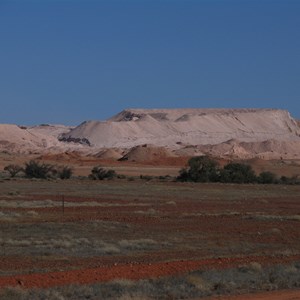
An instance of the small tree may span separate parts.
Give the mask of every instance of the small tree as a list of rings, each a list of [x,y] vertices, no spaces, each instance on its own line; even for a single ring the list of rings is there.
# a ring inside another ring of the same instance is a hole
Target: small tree
[[[176,178],[180,181],[184,181],[205,182],[214,182],[218,181],[219,175],[219,167],[217,162],[207,156],[197,156],[199,157],[194,157],[189,160],[188,163],[188,168],[186,169],[181,169],[180,172],[179,176]]]
[[[256,177],[255,173],[250,165],[239,163],[230,163],[225,166],[224,167],[220,174],[220,181],[222,182],[235,183],[253,183],[257,181],[257,177]]]
[[[98,165],[91,170],[91,174],[88,176],[92,179],[97,180],[112,179],[117,176],[116,172],[115,171],[110,169],[111,170],[106,170]]]
[[[64,180],[65,179],[70,179],[73,173],[73,169],[71,167],[65,166],[61,166],[63,167],[59,167],[56,171],[57,175],[59,178]]]
[[[25,164],[25,168],[24,171],[26,176],[30,178],[40,178],[45,179],[51,177],[55,171],[55,169],[53,165],[42,163],[40,163],[34,160],[32,160]]]
[[[111,169],[109,170],[107,170],[104,178],[108,179],[112,179],[116,177],[117,177],[117,175],[115,171]]]
[[[4,170],[8,172],[9,172],[10,176],[13,177],[14,177],[19,173],[23,171],[23,168],[17,165],[11,164],[9,165],[4,167]]]
[[[258,177],[258,182],[262,184],[267,184],[278,183],[278,179],[277,179],[275,174],[271,172],[267,171],[263,171],[265,172],[261,172]]]
[[[182,168],[181,170],[180,168],[179,175],[176,179],[179,181],[181,181],[186,182],[184,181],[189,181],[189,174],[187,169],[186,168]]]

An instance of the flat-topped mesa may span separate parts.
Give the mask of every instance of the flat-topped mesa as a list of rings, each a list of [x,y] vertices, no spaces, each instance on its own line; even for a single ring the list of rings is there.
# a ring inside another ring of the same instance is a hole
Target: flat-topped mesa
[[[114,116],[108,119],[107,121],[113,121],[117,122],[126,121],[136,121],[142,118],[143,116],[148,115],[160,121],[166,120],[171,121],[175,121],[179,118],[186,115],[192,116],[212,114],[226,115],[240,113],[268,112],[273,111],[278,111],[288,113],[287,111],[274,109],[258,109],[252,108],[254,109],[246,108],[235,109],[221,108],[180,108],[178,109],[126,109],[122,111]]]
[[[212,145],[224,142],[231,139],[248,142],[272,139],[279,140],[300,140],[300,129],[298,124],[290,115],[288,111],[275,109],[127,109],[114,116],[106,121],[89,121],[83,123],[64,135],[65,138],[83,138],[88,139],[92,146],[101,147],[111,147],[130,148],[138,145],[147,144],[151,144],[157,146],[165,146],[174,149],[180,147],[177,145],[201,145],[210,144]]]
[[[288,111],[275,109],[127,109],[105,121],[86,121],[74,128],[61,125],[19,126],[14,125],[0,124],[0,151],[5,151],[9,153],[56,153],[78,151],[85,155],[94,154],[104,159],[118,159],[132,148],[138,146],[135,151],[130,152],[130,159],[148,159],[152,155],[155,159],[170,156],[171,151],[174,155],[182,156],[201,155],[205,154],[223,157],[249,158],[256,157],[267,159],[277,159],[281,158],[300,159],[300,123],[292,118]],[[112,147],[115,151],[107,150]],[[146,149],[141,145],[147,145]],[[166,147],[166,153],[162,148]]]

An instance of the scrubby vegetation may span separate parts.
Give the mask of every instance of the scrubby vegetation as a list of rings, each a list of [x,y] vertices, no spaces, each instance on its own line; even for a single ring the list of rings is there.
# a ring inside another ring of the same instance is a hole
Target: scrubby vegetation
[[[115,171],[111,169],[107,170],[99,166],[95,166],[91,171],[91,173],[88,177],[94,180],[102,180],[107,179],[109,180],[114,178],[118,176],[117,175]]]
[[[250,165],[243,164],[239,163],[230,163],[226,165],[222,168],[224,169],[220,170],[219,177],[219,181],[229,183],[255,183],[257,180],[255,173]]]
[[[73,173],[73,169],[71,167],[67,166],[61,166],[56,169],[57,175],[60,179],[70,179]]]
[[[23,171],[23,168],[18,165],[11,164],[9,165],[4,167],[4,171],[6,171],[11,175],[9,176],[14,177],[18,174]]]
[[[154,180],[148,184],[136,177],[136,182],[117,181],[97,181],[87,180],[53,181],[3,180],[0,191],[1,251],[3,259],[0,276],[4,278],[14,276],[13,284],[20,280],[19,288],[2,288],[0,299],[196,299],[210,295],[244,293],[256,291],[299,287],[299,264],[275,266],[278,262],[287,263],[298,259],[300,246],[299,231],[300,217],[297,210],[300,191],[298,186],[267,185],[262,188],[246,185],[200,184],[164,184]],[[58,282],[56,277],[58,269],[62,280],[55,286],[43,289],[30,289],[32,282],[42,287],[44,282]],[[115,277],[123,278],[108,282],[100,282],[111,266],[115,271]],[[98,269],[95,283],[86,285],[90,268]],[[142,279],[145,269],[149,269],[148,279],[132,281],[124,278],[133,274]],[[60,210],[61,202],[60,195],[64,195],[64,212]],[[200,268],[197,272],[188,272],[196,267],[197,260]],[[225,270],[232,263],[235,269]],[[64,282],[71,285],[57,286]],[[21,289],[23,282],[26,289]]]
[[[267,171],[262,172],[257,176],[251,166],[247,164],[241,163],[229,163],[222,168],[220,166],[216,161],[212,159],[207,156],[192,157],[188,162],[188,167],[181,169],[177,178],[177,181],[181,181],[200,182],[212,182],[235,183],[249,183],[272,184],[276,184],[280,183],[285,184],[300,184],[300,181],[297,176],[291,177],[291,178],[283,176],[281,178],[277,178],[277,177],[274,173]]]
[[[67,166],[57,166],[36,161],[37,160],[32,160],[28,162],[26,162],[24,167],[18,165],[14,165],[12,164],[4,167],[4,171],[6,171],[11,175],[9,176],[14,177],[21,172],[24,173],[25,177],[30,178],[46,179],[51,178],[70,179],[73,173],[73,169],[71,167]]]
[[[149,175],[142,175],[141,173],[140,178],[141,179],[148,181],[152,180],[154,177]]]
[[[213,182],[218,181],[219,175],[219,171],[217,162],[213,160],[206,156],[198,156],[200,157],[195,157],[191,158],[188,162],[188,168],[186,169],[182,169],[178,178],[179,180],[183,181],[206,182]]]
[[[199,156],[197,157],[192,157],[188,162],[188,167],[180,169],[179,174],[176,178],[176,181],[187,182],[211,182],[232,183],[245,184],[249,183],[268,184],[288,184],[292,185],[296,184],[300,184],[300,178],[297,174],[291,177],[283,176],[279,177],[275,174],[269,171],[264,171],[257,175],[249,164],[237,162],[231,162],[222,167],[213,159],[207,156]],[[56,179],[70,179],[73,174],[73,168],[69,166],[59,166],[42,162],[35,160],[31,160],[26,162],[24,167],[19,165],[11,164],[4,167],[4,171],[9,174],[11,178],[15,177],[22,172],[24,174],[20,175],[29,178],[47,179],[51,178]],[[96,166],[92,168],[88,178],[95,180],[110,180],[115,178],[122,179],[126,179],[132,181],[139,177],[130,177],[121,174],[117,174],[114,170],[104,168],[100,166]],[[156,180],[163,181],[169,181],[174,179],[170,176],[153,176],[140,174],[139,178],[146,181]]]
[[[24,174],[25,172],[26,177],[31,178],[38,178],[45,179],[49,178],[55,174],[55,169],[53,165],[39,162],[34,160],[28,161],[30,162],[25,163]]]
[[[296,263],[288,265],[277,265],[264,268],[257,262],[252,263],[236,268],[221,270],[216,270],[196,271],[181,276],[171,277],[166,277],[155,279],[148,279],[136,281],[125,279],[120,279],[105,283],[98,283],[87,285],[71,285],[46,289],[32,289],[26,290],[18,287],[3,289],[0,295],[5,299],[75,299],[193,299],[216,295],[229,295],[261,291],[266,291],[282,289],[295,289],[300,287],[300,264]]]
[[[279,181],[274,173],[268,171],[264,171],[259,174],[258,178],[257,178],[259,183],[266,184],[278,183]]]

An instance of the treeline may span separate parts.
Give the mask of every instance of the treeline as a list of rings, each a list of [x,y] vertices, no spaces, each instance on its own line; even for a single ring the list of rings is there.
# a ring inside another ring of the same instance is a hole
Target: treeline
[[[210,182],[233,183],[243,184],[244,183],[275,184],[300,184],[300,180],[298,176],[288,177],[284,176],[278,177],[274,173],[267,171],[262,172],[256,176],[256,174],[250,165],[241,163],[229,163],[222,168],[216,161],[207,156],[199,156],[189,159],[187,167],[180,170],[179,174],[175,179],[176,181],[187,182]],[[68,166],[58,166],[41,162],[32,159],[23,166],[11,164],[5,167],[4,170],[9,173],[11,177],[15,177],[20,174],[24,177],[28,178],[49,179],[70,179],[73,174],[73,169]],[[129,181],[133,181],[135,177],[128,177],[124,175],[119,175],[113,170],[104,168],[99,166],[95,166],[91,170],[88,178],[94,180],[110,180],[116,178],[123,179],[127,178]],[[148,181],[153,179],[167,181],[174,181],[174,177],[168,175],[164,176],[156,176],[140,175],[140,179]]]
[[[5,167],[3,169],[9,173],[11,177],[15,177],[20,173],[24,175],[25,177],[30,178],[37,178],[44,179],[53,178],[68,179],[72,176],[73,172],[72,168],[67,166],[58,166],[50,164],[43,163],[33,160],[30,161],[25,163],[25,166],[22,166],[11,164]]]
[[[211,182],[234,183],[249,183],[272,184],[300,184],[300,182],[297,176],[291,177],[281,176],[283,177],[278,178],[274,173],[267,171],[262,172],[257,176],[254,171],[250,165],[241,163],[229,163],[222,168],[220,166],[216,161],[212,159],[207,156],[192,157],[188,162],[188,167],[181,169],[177,178],[177,181],[188,182]]]
[[[55,179],[59,178],[63,180],[72,178],[73,173],[73,169],[68,166],[58,166],[50,164],[39,162],[35,160],[32,160],[24,164],[26,165],[22,166],[11,164],[5,167],[4,166],[4,170],[8,172],[11,177],[15,177],[20,174],[22,174],[27,178],[50,179]],[[101,167],[97,166],[92,168],[89,177],[90,179],[97,180],[112,179],[118,176],[114,170],[107,170]]]

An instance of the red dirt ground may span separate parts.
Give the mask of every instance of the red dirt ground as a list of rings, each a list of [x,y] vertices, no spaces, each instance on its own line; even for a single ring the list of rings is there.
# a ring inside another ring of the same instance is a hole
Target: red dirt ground
[[[157,203],[148,195],[120,196],[110,191],[97,197],[92,194],[86,197],[66,195],[65,202],[92,202],[107,203],[117,206],[65,207],[64,216],[60,207],[50,207],[34,208],[37,215],[36,219],[21,218],[17,221],[21,226],[27,223],[37,224],[51,222],[84,224],[94,220],[131,225],[135,228],[135,235],[151,233],[157,240],[174,232],[187,243],[196,244],[199,236],[203,235],[203,241],[208,243],[207,247],[196,246],[190,250],[178,248],[118,255],[93,257],[48,257],[10,256],[6,253],[0,255],[0,265],[1,271],[16,275],[0,276],[0,288],[8,286],[36,287],[45,288],[75,283],[84,284],[109,281],[122,278],[135,280],[184,274],[195,270],[220,269],[229,268],[256,262],[264,266],[300,261],[300,254],[288,253],[279,254],[281,250],[297,248],[300,238],[300,220],[283,219],[287,216],[300,214],[299,189],[292,188],[287,196],[265,197],[258,196],[246,198],[242,193],[240,199],[223,199],[221,193],[214,197],[209,196],[210,189],[214,191],[219,190],[223,193],[237,192],[240,188],[246,191],[254,188],[250,186],[198,185],[176,183],[176,188],[181,186],[188,191],[186,195],[179,195],[175,200],[163,193]],[[37,190],[32,194],[20,193],[16,199],[26,201],[44,200],[61,201],[58,195],[43,194],[38,190],[40,182],[28,182]],[[281,294],[273,294],[274,298],[266,296],[261,300],[278,299],[300,299],[298,291],[294,291],[289,298],[275,298]],[[23,213],[33,208],[2,208],[2,211],[19,212]],[[253,247],[253,252],[243,248],[230,248],[231,243],[235,245],[248,244]],[[189,198],[190,190],[201,195],[207,193],[207,198]],[[79,181],[72,183],[61,183],[67,188],[81,184]],[[212,253],[215,246],[222,250],[222,255]],[[262,215],[278,217],[265,220],[257,217]],[[146,213],[149,208],[156,210],[154,216]],[[3,183],[1,187],[11,184],[15,189],[15,182]],[[236,298],[232,297],[223,299],[261,299],[259,298]],[[59,183],[49,183],[52,187],[59,188]],[[11,199],[9,194],[4,194],[1,199]],[[39,271],[29,274],[34,266]],[[175,183],[164,183],[163,187],[168,185],[172,187]],[[111,181],[112,188],[120,183]],[[141,182],[131,183],[133,188]],[[174,200],[174,204],[167,204],[169,200]],[[124,233],[116,232],[117,238]],[[161,188],[160,182],[153,186]],[[148,205],[140,206],[141,202]],[[0,225],[6,222],[1,220]]]
[[[73,283],[82,284],[89,284],[97,282],[107,282],[116,279],[127,279],[136,280],[150,278],[155,278],[163,276],[169,276],[187,273],[193,271],[202,269],[213,268],[220,269],[225,268],[234,267],[254,261],[258,262],[264,265],[280,263],[286,263],[290,261],[300,260],[300,255],[285,258],[279,257],[251,257],[229,258],[209,259],[198,261],[180,261],[153,263],[124,264],[107,266],[77,270],[73,270],[61,272],[40,273],[10,276],[4,276],[0,277],[0,287],[11,286],[21,286],[27,288],[46,288],[54,286],[60,286]]]

